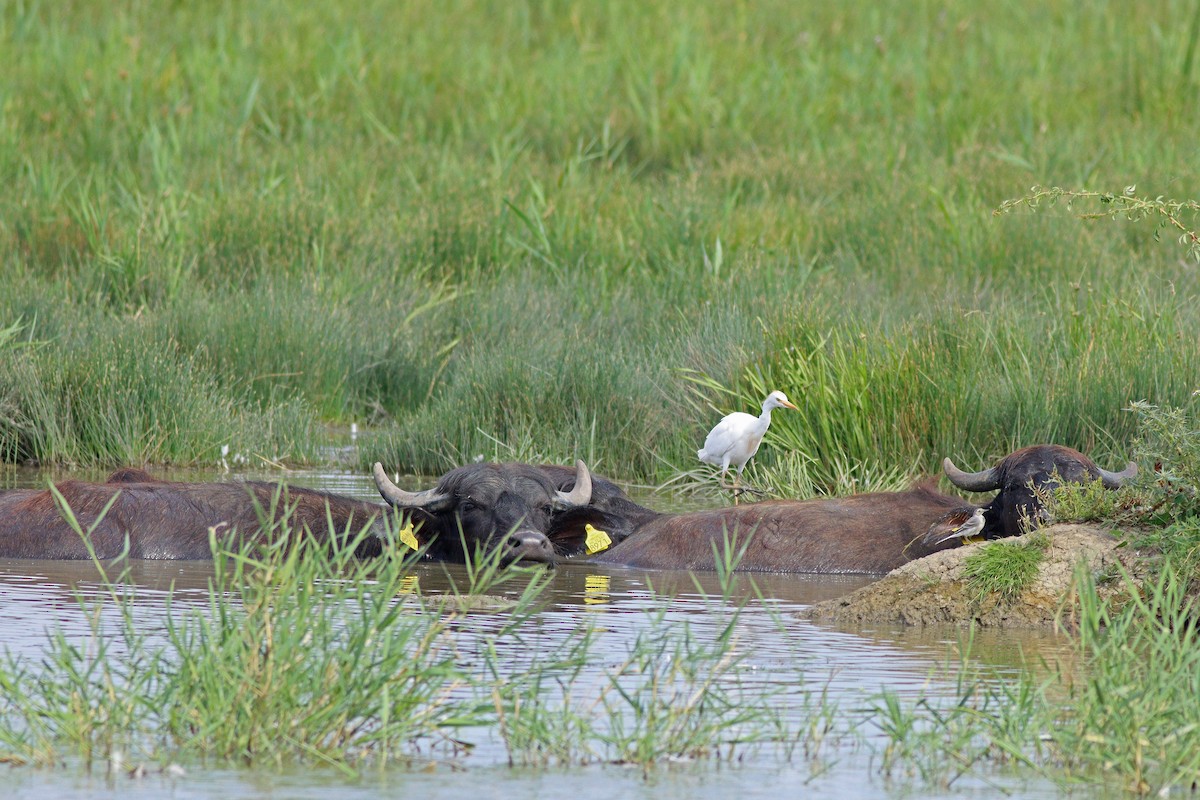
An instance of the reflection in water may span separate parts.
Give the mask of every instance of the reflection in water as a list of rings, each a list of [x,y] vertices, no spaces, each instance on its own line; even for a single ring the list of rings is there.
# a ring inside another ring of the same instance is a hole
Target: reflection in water
[[[589,575],[585,578],[585,582],[583,602],[587,605],[609,604],[611,597],[611,578],[607,575],[601,574],[597,575]]]
[[[853,591],[872,580],[863,576],[739,575],[724,588],[716,575],[570,564],[554,569],[542,609],[519,637],[507,637],[494,644],[509,674],[515,677],[592,629],[596,638],[593,663],[570,689],[585,696],[628,656],[631,644],[660,615],[664,626],[686,626],[699,639],[719,637],[734,607],[742,607],[735,646],[743,658],[734,677],[745,686],[758,684],[782,691],[781,702],[801,702],[807,694],[822,694],[848,714],[863,707],[873,693],[886,689],[906,698],[951,697],[964,630],[881,628],[846,630],[818,626],[796,615],[803,607]],[[31,797],[224,795],[232,799],[268,793],[291,797],[373,797],[382,792],[429,797],[502,797],[509,800],[547,796],[689,798],[791,794],[804,785],[816,796],[860,797],[880,795],[865,756],[841,755],[820,774],[810,773],[806,763],[780,764],[771,758],[715,768],[710,764],[664,766],[650,775],[611,766],[540,772],[507,768],[507,752],[495,729],[466,731],[476,746],[461,771],[439,768],[432,773],[372,774],[350,783],[329,772],[314,769],[264,772],[193,767],[183,779],[153,773],[138,781],[63,771],[7,770],[3,784]],[[91,563],[4,559],[0,564],[0,634],[9,652],[38,663],[49,630],[60,629],[69,640],[85,643],[93,632],[77,597],[90,604],[108,597]],[[169,595],[173,614],[205,611],[211,563],[142,561],[129,564],[129,583],[136,592],[134,614],[142,634],[162,639]],[[1067,658],[1069,644],[1046,633],[982,631],[971,644],[971,669],[986,667],[996,676],[1013,675],[1031,663]],[[507,622],[501,613],[467,613],[454,621],[461,660],[482,665],[486,636]],[[457,566],[420,565],[404,585],[404,593],[440,594],[470,584],[465,570]],[[289,474],[288,481],[365,499],[375,499],[374,483],[364,475],[341,473]],[[100,612],[100,633],[112,635],[120,630],[120,618],[109,603]],[[999,794],[964,778],[956,787],[985,797]],[[516,598],[523,587],[516,581],[493,591]],[[214,476],[173,473],[170,479],[211,480]],[[39,485],[45,477],[23,475],[21,485]],[[0,474],[7,486],[18,482],[10,469]],[[279,479],[274,474],[236,476]]]

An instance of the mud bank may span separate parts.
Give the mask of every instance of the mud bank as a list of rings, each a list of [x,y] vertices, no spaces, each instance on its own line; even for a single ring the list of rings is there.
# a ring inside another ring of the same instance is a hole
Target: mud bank
[[[1023,628],[1073,625],[1076,604],[1075,567],[1082,562],[1092,574],[1099,577],[1097,588],[1102,597],[1111,597],[1124,592],[1123,582],[1102,577],[1118,575],[1117,564],[1136,574],[1138,553],[1121,545],[1123,539],[1104,527],[1085,524],[1058,524],[1042,530],[1050,540],[1037,576],[1030,586],[1017,597],[1007,602],[995,596],[979,597],[966,578],[965,559],[995,542],[985,542],[945,551],[905,564],[878,581],[840,598],[815,604],[804,613],[812,620],[850,626],[868,623],[885,623],[911,625],[969,625]],[[1027,541],[1032,534],[1003,541],[1019,543]]]

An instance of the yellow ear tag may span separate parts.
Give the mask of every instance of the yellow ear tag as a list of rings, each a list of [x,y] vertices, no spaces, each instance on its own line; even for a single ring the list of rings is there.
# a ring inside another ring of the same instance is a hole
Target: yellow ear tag
[[[585,524],[586,538],[585,545],[587,554],[594,554],[607,549],[612,545],[612,540],[606,532],[595,528],[590,524]]]
[[[407,546],[413,550],[418,550],[420,546],[413,532],[413,528],[410,522],[406,527],[399,531],[398,537],[401,543]]]

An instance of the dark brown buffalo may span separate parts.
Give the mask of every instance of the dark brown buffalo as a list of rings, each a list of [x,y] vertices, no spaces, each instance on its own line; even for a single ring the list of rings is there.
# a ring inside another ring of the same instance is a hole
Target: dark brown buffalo
[[[128,536],[130,557],[146,559],[211,559],[208,530],[215,527],[220,535],[267,539],[259,514],[273,511],[276,520],[286,511],[292,528],[307,528],[319,537],[354,535],[370,525],[370,535],[357,546],[359,556],[378,555],[391,540],[400,520],[388,526],[389,507],[309,489],[266,482],[189,483],[156,480],[142,470],[124,469],[113,473],[106,483],[66,481],[56,486],[84,531],[94,528],[90,538],[99,558],[110,558],[121,553]],[[516,464],[473,464],[448,472],[431,491],[412,493],[397,488],[376,464],[375,477],[384,498],[413,522],[415,537],[429,559],[463,561],[466,551],[499,549],[502,561],[554,562],[559,556],[546,534],[550,516],[587,505],[591,495],[591,477],[585,465],[578,461],[575,471],[550,467],[553,477],[535,466]],[[32,557],[52,559],[81,559],[89,556],[82,540],[67,522],[49,489],[0,492],[0,557]],[[558,491],[554,482],[569,474],[570,491]],[[620,492],[613,484],[603,480],[600,487]]]
[[[984,508],[985,521],[982,534],[988,538],[1017,535],[1030,525],[1047,522],[1047,515],[1033,487],[1043,492],[1063,483],[1086,483],[1101,480],[1106,488],[1116,489],[1137,474],[1137,465],[1130,461],[1122,472],[1111,472],[1098,467],[1090,458],[1071,448],[1057,445],[1035,445],[1018,450],[997,462],[992,468],[969,474],[957,468],[949,458],[943,460],[943,470],[954,486],[973,492],[1000,491]]]
[[[659,516],[644,523],[618,545],[591,558],[591,562],[645,568],[714,570],[717,558],[724,558],[728,544],[734,554],[741,553],[736,570],[755,572],[848,573],[884,573],[905,562],[959,544],[952,531],[972,516],[975,508],[958,498],[941,494],[926,486],[905,492],[861,494],[842,498],[801,501],[767,501],[715,510]]]
[[[97,556],[105,560],[121,555],[128,537],[128,555],[133,558],[197,560],[212,559],[208,529],[215,528],[218,536],[267,538],[269,534],[260,523],[260,512],[277,520],[286,513],[293,529],[306,528],[319,538],[360,534],[369,525],[372,533],[358,547],[360,556],[379,554],[384,543],[386,507],[305,488],[262,482],[191,483],[156,480],[142,470],[122,469],[112,474],[106,483],[65,481],[55,485],[84,532],[91,531],[90,540]],[[49,488],[9,490],[0,494],[0,557],[59,559],[85,559],[90,556],[80,535],[68,524]]]
[[[471,550],[480,549],[491,552],[499,548],[502,561],[555,562],[564,552],[548,536],[555,516],[589,506],[592,495],[592,478],[585,464],[577,460],[570,491],[559,490],[561,475],[548,471],[561,469],[514,463],[478,463],[459,467],[442,476],[434,489],[418,492],[406,492],[391,482],[380,464],[374,465],[374,476],[381,495],[393,507],[404,512],[413,524],[415,536],[432,559],[463,562]]]
[[[864,494],[841,498],[800,501],[771,501],[709,511],[664,515],[640,508],[625,514],[604,514],[605,519],[592,525],[616,532],[617,545],[593,557],[591,562],[646,568],[714,570],[717,558],[725,559],[727,541],[740,556],[738,571],[878,574],[889,571],[909,561],[960,544],[962,538],[983,532],[994,537],[1016,535],[1024,531],[1021,514],[1012,515],[1009,509],[1020,508],[1027,517],[1039,518],[1042,508],[1026,484],[1049,488],[1059,480],[1103,479],[1108,486],[1117,486],[1137,471],[1132,464],[1122,473],[1104,473],[1084,456],[1068,448],[1048,445],[1025,448],[1008,456],[986,475],[976,474],[977,484],[996,482],[1001,493],[984,508],[936,491],[930,483],[905,492]]]

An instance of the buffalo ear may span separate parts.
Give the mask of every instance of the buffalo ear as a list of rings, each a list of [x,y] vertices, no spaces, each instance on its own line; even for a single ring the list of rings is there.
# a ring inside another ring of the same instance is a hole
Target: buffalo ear
[[[566,557],[582,556],[586,554],[587,525],[603,530],[604,515],[591,507],[579,507],[554,514],[547,528],[546,534],[557,554]]]
[[[428,546],[435,537],[437,528],[432,515],[420,509],[388,509],[388,529],[392,532],[392,536],[395,546],[409,548],[415,550]]]
[[[586,552],[587,522],[580,520],[565,524],[552,526],[547,532],[547,536],[557,554],[566,557],[583,556]]]
[[[587,529],[589,525],[597,531],[603,531],[614,545],[628,537],[632,530],[628,520],[618,515],[605,513],[594,507],[579,507],[554,515],[546,534],[559,555],[570,557],[585,555],[587,551]]]

